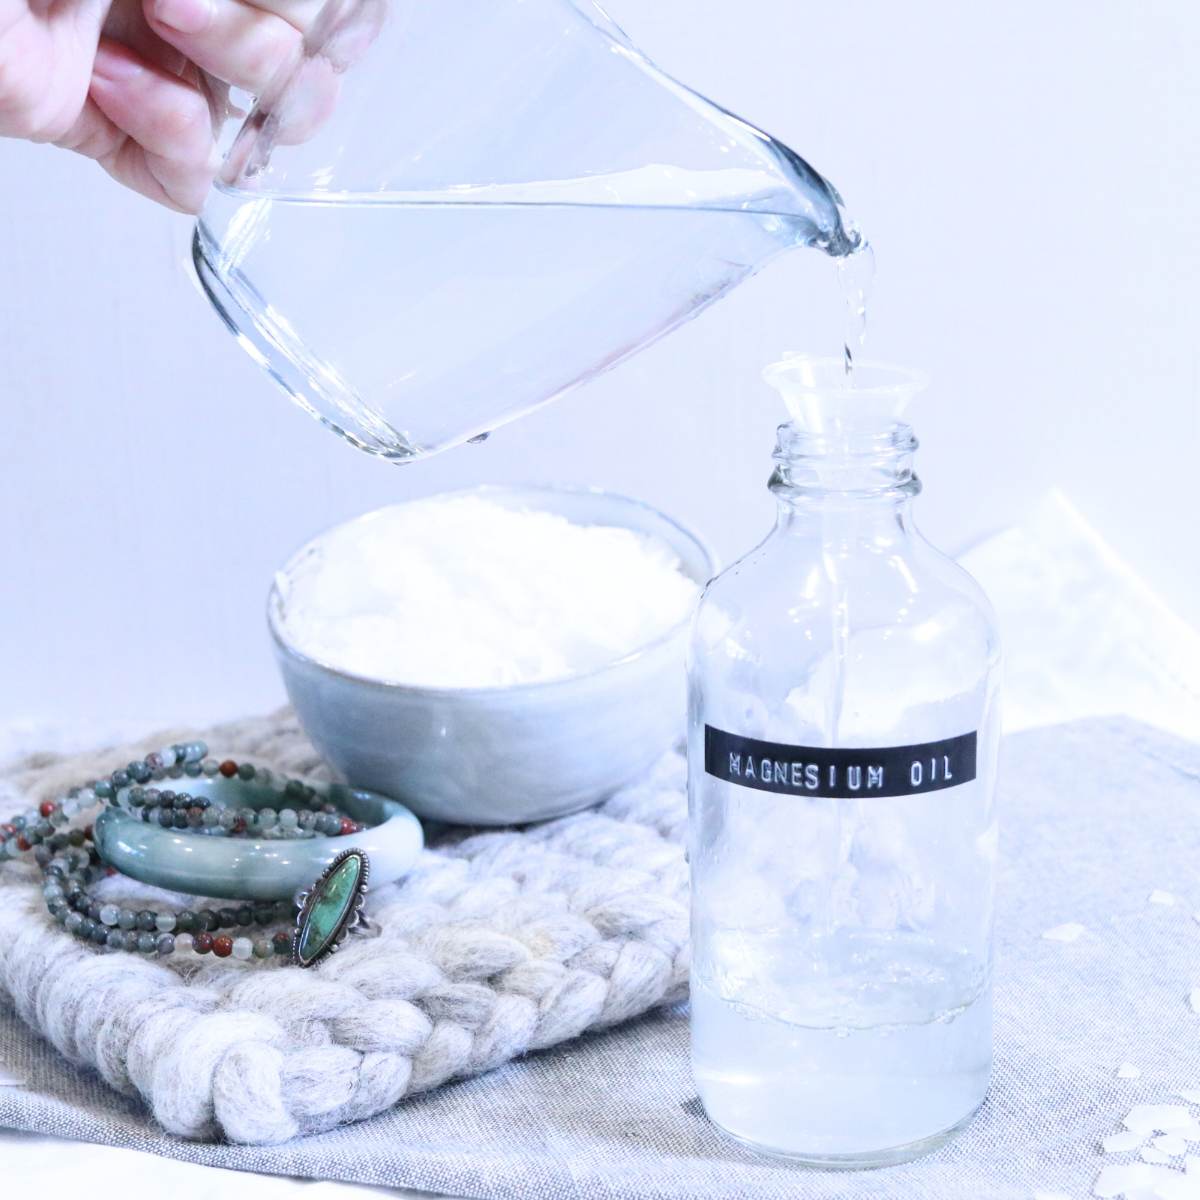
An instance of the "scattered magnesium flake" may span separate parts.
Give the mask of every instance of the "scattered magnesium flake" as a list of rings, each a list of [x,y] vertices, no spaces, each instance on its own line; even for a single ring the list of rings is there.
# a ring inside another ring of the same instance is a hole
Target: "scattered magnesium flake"
[[[1131,1063],[1126,1062],[1121,1064],[1116,1073],[1118,1078],[1123,1079],[1139,1079],[1142,1073],[1140,1069]]]
[[[1189,994],[1188,998],[1188,1002],[1193,1012],[1200,1013],[1200,988],[1193,988]]]
[[[1150,894],[1148,898],[1148,903],[1166,906],[1172,906],[1176,903],[1176,899],[1174,895],[1161,889],[1155,889]]]
[[[1200,1105],[1200,1089],[1180,1089],[1175,1094],[1192,1104]]]
[[[1140,1151],[1140,1156],[1145,1162],[1153,1164],[1166,1164],[1170,1162],[1172,1156],[1151,1146],[1145,1146]]]
[[[1154,1148],[1170,1156],[1180,1156],[1184,1154],[1188,1145],[1183,1137],[1173,1134],[1165,1134],[1153,1139],[1152,1144]]]
[[[1123,1120],[1124,1127],[1130,1131],[1144,1134],[1172,1132],[1193,1125],[1193,1119],[1183,1105],[1136,1105]]]
[[[1086,927],[1077,923],[1069,922],[1047,930],[1041,935],[1043,939],[1068,943],[1075,941],[1086,931]]]
[[[1200,1197],[1200,1191],[1182,1190],[1180,1185],[1187,1189],[1190,1181],[1183,1173],[1167,1167],[1136,1162],[1132,1163],[1107,1166],[1102,1169],[1093,1186],[1093,1195],[1104,1200],[1121,1196],[1142,1198],[1177,1197],[1181,1200],[1189,1200],[1193,1197]]]
[[[1104,1138],[1101,1144],[1105,1153],[1117,1153],[1129,1151],[1139,1148],[1145,1139],[1146,1135],[1140,1132],[1122,1131]]]

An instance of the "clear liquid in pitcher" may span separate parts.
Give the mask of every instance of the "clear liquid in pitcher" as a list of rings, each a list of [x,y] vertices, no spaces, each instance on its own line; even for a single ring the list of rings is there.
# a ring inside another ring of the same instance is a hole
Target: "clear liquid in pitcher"
[[[321,418],[364,448],[397,459],[424,453],[490,430],[499,411],[508,419],[596,375],[695,315],[779,253],[801,242],[807,232],[793,217],[731,208],[690,208],[544,202],[465,202],[433,198],[321,198],[247,194],[222,189],[214,193],[199,230],[200,271],[215,277],[241,310],[253,314],[257,343],[271,372],[294,392],[318,395]],[[374,399],[395,396],[394,411],[409,415],[410,424],[392,424],[375,411]],[[286,315],[271,305],[274,296],[288,296]]]

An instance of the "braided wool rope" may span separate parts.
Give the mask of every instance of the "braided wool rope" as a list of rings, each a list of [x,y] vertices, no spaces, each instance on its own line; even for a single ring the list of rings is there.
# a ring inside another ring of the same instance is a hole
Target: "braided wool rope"
[[[520,831],[448,834],[434,842],[405,881],[371,891],[369,910],[382,929],[379,939],[351,939],[320,967],[307,971],[181,955],[161,963],[130,954],[95,952],[60,930],[45,913],[33,867],[12,863],[0,868],[0,984],[21,1017],[71,1061],[94,1068],[115,1090],[141,1095],[165,1130],[184,1137],[265,1145],[371,1116],[450,1079],[485,1072],[515,1057],[620,1022],[685,996],[688,965],[687,871],[683,848],[686,820],[683,759],[672,753],[646,777],[593,810]],[[168,733],[135,748],[74,757],[34,756],[14,765],[0,781],[4,813],[55,795],[180,735]],[[225,725],[204,735],[216,753],[261,762],[286,773],[322,776],[325,770],[288,711],[275,716]]]

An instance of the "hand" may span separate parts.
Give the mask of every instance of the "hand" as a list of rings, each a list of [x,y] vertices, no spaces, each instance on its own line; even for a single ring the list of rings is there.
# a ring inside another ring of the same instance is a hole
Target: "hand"
[[[160,203],[181,211],[198,212],[218,164],[214,134],[225,118],[228,84],[257,94],[282,65],[299,58],[303,30],[314,17],[321,0],[87,0],[0,0],[0,135],[53,143],[97,160],[115,179]]]

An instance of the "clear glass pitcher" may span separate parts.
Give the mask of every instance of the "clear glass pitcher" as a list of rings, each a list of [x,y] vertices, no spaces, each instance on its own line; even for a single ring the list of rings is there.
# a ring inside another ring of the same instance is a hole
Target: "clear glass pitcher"
[[[206,293],[240,343],[302,407],[358,447],[391,460],[406,461],[476,438],[599,374],[690,318],[779,253],[806,244],[842,257],[860,244],[834,189],[791,150],[658,71],[591,0],[328,0],[304,41],[303,51],[265,91],[244,123],[196,228],[193,257]]]

